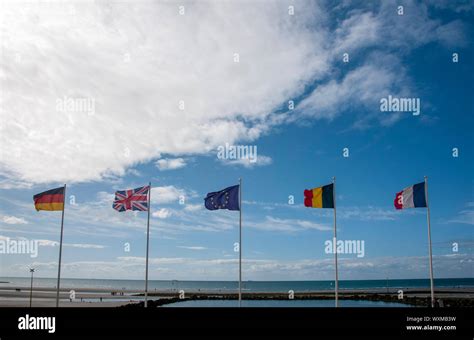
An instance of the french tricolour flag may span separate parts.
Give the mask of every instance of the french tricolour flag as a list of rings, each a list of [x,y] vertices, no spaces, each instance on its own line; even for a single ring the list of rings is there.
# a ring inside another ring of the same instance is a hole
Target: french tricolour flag
[[[396,209],[414,208],[426,207],[425,186],[425,182],[419,183],[404,189],[403,191],[397,193],[394,201],[394,205]]]

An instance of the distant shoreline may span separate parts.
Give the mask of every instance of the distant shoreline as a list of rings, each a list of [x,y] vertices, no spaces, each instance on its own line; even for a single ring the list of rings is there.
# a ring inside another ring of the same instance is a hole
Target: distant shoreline
[[[339,282],[343,282],[384,281],[429,281],[429,278],[423,277],[418,278],[393,278],[363,279],[339,279]],[[179,279],[149,279],[149,282],[153,281],[160,282],[226,282],[228,283],[239,282],[235,280],[205,280]],[[243,280],[242,282],[248,283],[271,282],[333,282],[333,279],[328,279],[324,280],[320,279],[309,279],[303,280]],[[118,279],[110,278],[106,279],[98,278],[78,278],[62,277],[61,280],[81,280],[104,281],[144,281],[144,279]],[[451,280],[474,280],[474,277],[435,277],[434,281]],[[30,279],[30,276],[0,276],[1,279]],[[35,279],[48,280],[56,280],[58,277],[49,277],[35,276]],[[9,283],[7,280],[2,283]]]

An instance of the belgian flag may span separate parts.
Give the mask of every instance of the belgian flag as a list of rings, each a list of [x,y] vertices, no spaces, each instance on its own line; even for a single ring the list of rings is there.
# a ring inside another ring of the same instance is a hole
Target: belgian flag
[[[306,207],[319,208],[334,208],[334,184],[330,184],[324,186],[307,190],[304,190],[304,203]]]
[[[42,210],[53,211],[60,211],[64,210],[64,193],[65,187],[61,187],[59,188],[53,189],[37,194],[33,196],[36,211]]]

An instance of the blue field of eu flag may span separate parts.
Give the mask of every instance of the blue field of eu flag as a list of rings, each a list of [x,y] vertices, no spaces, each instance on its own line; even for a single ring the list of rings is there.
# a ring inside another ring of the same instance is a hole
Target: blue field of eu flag
[[[240,210],[239,203],[239,185],[235,185],[224,189],[220,191],[208,193],[205,199],[205,207],[209,210],[227,209],[230,210]]]

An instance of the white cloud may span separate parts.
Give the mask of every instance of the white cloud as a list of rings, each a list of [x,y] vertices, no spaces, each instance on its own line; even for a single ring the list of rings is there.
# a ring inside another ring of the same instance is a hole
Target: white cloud
[[[152,213],[152,216],[155,217],[162,219],[165,219],[171,216],[171,214],[172,214],[170,210],[165,208],[162,208]]]
[[[331,54],[340,64],[344,53],[348,53],[350,58],[350,71],[341,75],[340,66],[334,68],[324,82],[319,83],[309,96],[298,105],[302,115],[315,119],[334,119],[345,111],[362,105],[364,109],[364,116],[358,117],[352,127],[359,128],[371,127],[373,121],[384,126],[391,125],[403,117],[400,113],[383,114],[379,110],[379,100],[389,94],[395,96],[420,97],[407,74],[406,68],[400,60],[408,51],[427,43],[438,42],[448,47],[455,46],[464,46],[468,40],[465,35],[466,28],[463,22],[456,20],[445,23],[429,17],[429,5],[406,0],[404,16],[397,15],[396,6],[389,2],[359,4],[358,8],[351,8],[327,43],[331,46]],[[338,13],[341,8],[348,7],[352,4],[348,2],[336,5]],[[367,49],[365,58],[358,53],[363,48]],[[430,103],[424,102],[424,107],[428,107]],[[298,114],[291,119],[299,119]]]
[[[179,196],[190,197],[194,196],[194,193],[189,193],[184,190],[171,185],[170,186],[152,187],[151,194],[151,203],[154,204],[177,203],[180,197]]]
[[[418,279],[422,277],[429,277],[429,263],[426,256],[418,256],[402,257],[357,258],[339,258],[340,280],[375,279],[397,278]],[[150,279],[171,280],[236,280],[237,274],[238,258],[221,258],[199,259],[177,257],[173,258],[153,258],[149,259]],[[329,255],[323,259],[307,259],[285,260],[243,258],[243,266],[244,280],[286,280],[290,277],[294,280],[333,280],[334,274],[333,257]],[[130,257],[119,257],[111,261],[76,261],[72,262],[64,261],[62,265],[63,276],[74,278],[115,279],[142,279],[145,265],[145,257]],[[473,262],[471,254],[433,255],[433,265],[440,278],[459,277],[465,277],[465,273],[471,272]],[[47,262],[38,261],[30,264],[45,277],[55,277],[57,273],[57,261]],[[18,276],[19,266],[14,264],[2,268],[3,275],[10,276]]]
[[[51,247],[55,247],[59,245],[59,242],[51,240],[44,239],[40,239],[39,241],[38,239],[38,244],[41,246]]]
[[[81,244],[83,243],[77,244],[73,244],[65,243],[64,246],[69,247],[77,248],[92,249],[103,249],[107,247],[103,245],[93,244]]]
[[[327,70],[327,51],[320,49],[324,33],[310,30],[310,23],[323,16],[317,4],[308,3],[295,21],[279,1],[243,5],[237,2],[191,2],[186,5],[186,15],[181,17],[175,4],[159,2],[116,3],[82,2],[75,5],[59,3],[25,8],[20,4],[8,2],[2,7],[2,87],[9,90],[3,92],[0,130],[2,150],[0,161],[0,176],[27,183],[87,181],[125,175],[127,167],[167,154],[203,154],[226,142],[254,140],[269,128],[265,122],[275,108],[303,89],[304,83]],[[94,111],[57,111],[57,102],[65,97],[93,99]],[[234,53],[240,53],[240,63],[234,62]],[[184,109],[180,109],[180,101],[184,101]]]
[[[103,204],[111,205],[115,198],[115,193],[100,191],[102,192],[98,192],[97,195],[98,203]]]
[[[374,44],[379,41],[380,37],[378,33],[381,23],[377,19],[372,12],[360,13],[356,12],[351,16],[343,21],[340,26],[335,31],[336,38],[335,45],[336,47],[335,52],[339,53],[342,57],[342,53],[349,53],[349,55],[353,53],[355,49],[359,49]]]
[[[470,225],[474,225],[474,202],[468,202],[466,205],[466,209],[461,210],[458,214],[458,215],[452,218],[445,222],[446,223],[466,224]]]
[[[12,216],[3,216],[2,219],[3,223],[9,224],[12,225],[24,224],[28,224],[28,223],[24,218]]]
[[[406,79],[403,70],[397,69],[397,61],[386,55],[374,54],[373,59],[370,64],[366,64],[347,73],[343,79],[339,80],[332,80],[315,88],[315,90],[299,104],[297,108],[302,111],[302,114],[317,119],[325,118],[333,119],[345,110],[356,105],[360,105],[371,108],[370,114],[365,113],[362,121],[369,121],[375,117],[385,124],[390,124],[399,119],[399,113],[390,113],[387,115],[380,115],[380,99],[390,95],[395,96],[406,91],[403,85]],[[384,65],[381,64],[382,60]]]
[[[2,235],[0,235],[0,240],[22,240],[37,241],[39,246],[50,247],[55,247],[59,246],[59,242],[57,241],[50,240],[46,239],[30,239],[23,237],[19,237],[13,238]],[[103,245],[94,244],[80,243],[63,243],[64,248],[65,247],[79,248],[90,249],[102,249],[107,247]]]
[[[178,246],[178,248],[186,249],[191,250],[204,250],[208,249],[206,247],[198,246]]]
[[[254,167],[270,165],[272,162],[272,158],[268,156],[263,155],[259,155],[253,160],[248,157],[232,160],[226,159],[222,159],[221,161],[223,165],[238,166],[236,165],[242,166],[246,168],[252,168]]]
[[[342,207],[338,209],[338,218],[351,220],[370,221],[390,221],[398,219],[400,215],[400,212],[394,209],[386,209],[379,207],[370,206],[364,207],[359,207],[356,206],[352,207]],[[421,213],[414,209],[405,212],[405,214],[412,214],[410,215]]]
[[[326,231],[333,230],[330,226],[323,224],[304,220],[294,219],[282,219],[269,216],[266,216],[265,220],[256,222],[247,222],[246,226],[262,230],[269,231],[294,232],[311,229],[313,230]]]
[[[184,208],[184,210],[189,211],[197,211],[202,209],[203,208],[203,204],[186,204]]]
[[[162,158],[164,159],[159,159],[155,164],[158,169],[162,171],[167,170],[172,170],[181,168],[186,166],[187,163],[186,163],[185,159],[181,158],[176,158],[172,159],[168,158]]]
[[[76,182],[107,179],[116,179],[138,164],[155,160],[165,154],[171,158],[159,160],[157,165],[161,170],[182,167],[186,158],[172,158],[185,155],[208,153],[219,145],[241,141],[254,141],[277,125],[300,119],[334,118],[349,108],[362,105],[369,109],[366,117],[358,118],[355,127],[367,127],[372,119],[389,126],[400,118],[399,114],[384,115],[377,111],[377,101],[388,93],[394,95],[408,91],[406,71],[400,58],[414,48],[432,42],[459,46],[465,43],[464,24],[459,21],[444,22],[430,18],[430,5],[407,1],[404,16],[397,15],[392,2],[360,4],[357,9],[345,10],[348,3],[338,4],[336,11],[329,2],[297,1],[297,14],[291,17],[280,1],[267,1],[245,6],[236,1],[188,2],[185,16],[179,15],[176,4],[161,2],[80,2],[73,4],[56,2],[43,6],[28,6],[9,1],[2,6],[1,79],[3,91],[0,106],[0,187],[9,188],[49,182]],[[347,74],[340,73],[341,51],[354,52],[366,47],[369,52],[358,56]],[[297,107],[293,113],[274,114],[287,100],[301,96],[311,85],[316,87]],[[57,107],[66,98],[73,100],[85,99],[91,101],[93,110],[83,110],[76,105],[63,109]],[[270,164],[270,158],[263,155],[258,165]],[[234,62],[234,53],[239,53],[239,63]]]
[[[64,248],[65,247],[77,248],[88,249],[103,249],[107,247],[103,245],[94,244],[80,243],[63,243]],[[41,240],[37,240],[39,246],[54,247],[55,247],[59,246],[59,242],[51,240],[43,239],[39,239]]]
[[[127,169],[127,174],[133,175],[134,176],[139,177],[143,174],[141,172],[135,169],[131,168]]]

